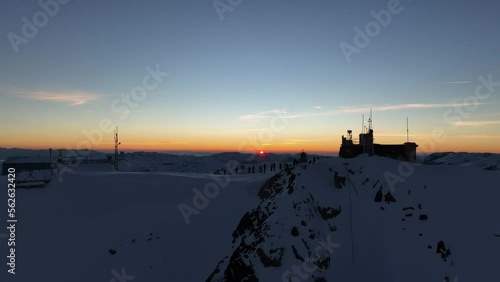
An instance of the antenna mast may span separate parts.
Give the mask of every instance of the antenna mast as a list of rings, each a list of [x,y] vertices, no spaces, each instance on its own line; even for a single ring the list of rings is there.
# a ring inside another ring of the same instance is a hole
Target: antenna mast
[[[409,142],[409,129],[408,120],[408,116],[407,118],[407,142]]]
[[[370,112],[369,125],[369,130],[373,129],[372,128],[372,108],[370,108]]]
[[[118,128],[117,126],[114,133],[115,149],[115,169],[118,170],[118,147],[121,143],[119,142],[118,135]]]
[[[360,133],[364,133],[364,113],[362,116],[362,132]]]

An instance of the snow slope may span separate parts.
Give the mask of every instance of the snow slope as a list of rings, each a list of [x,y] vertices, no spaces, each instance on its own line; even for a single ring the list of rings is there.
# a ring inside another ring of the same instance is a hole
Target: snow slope
[[[94,166],[63,174],[61,182],[56,179],[44,188],[18,189],[16,193],[17,217],[17,256],[16,275],[8,274],[6,266],[7,245],[0,229],[0,281],[152,281],[330,281],[444,281],[445,277],[452,281],[500,281],[500,204],[500,173],[471,167],[412,165],[385,158],[361,156],[350,160],[324,156],[312,164],[292,166],[277,173],[260,174],[216,175],[194,172],[117,172],[107,167]],[[193,189],[200,191],[218,184],[221,191],[205,201],[197,214],[190,215],[188,225],[178,208],[181,203],[191,207],[200,207],[200,201]],[[0,213],[0,221],[6,223],[6,204]],[[0,202],[7,203],[7,193],[0,193]],[[0,185],[7,186],[6,177],[0,177]],[[125,273],[129,280],[119,279],[121,273]],[[376,202],[377,194],[381,196],[381,202]]]
[[[269,175],[231,176],[229,184],[197,215],[192,215],[190,225],[186,224],[178,208],[181,201],[191,205],[194,196],[192,188],[202,189],[207,183],[214,183],[214,178],[225,181],[225,176],[210,176],[206,174],[132,173],[78,171],[64,174],[62,183],[55,180],[44,188],[16,189],[17,215],[17,260],[16,275],[8,274],[6,269],[7,243],[1,236],[0,281],[111,281],[113,269],[119,272],[125,266],[126,274],[136,276],[138,281],[202,281],[210,273],[213,262],[230,249],[225,243],[230,237],[231,230],[245,211],[257,203],[257,190]],[[0,222],[6,222],[7,206],[0,213]],[[7,193],[0,193],[0,203],[7,203]],[[6,177],[0,177],[1,186],[7,186]],[[110,250],[117,251],[113,256]]]
[[[462,281],[500,281],[500,238],[494,235],[500,233],[500,204],[499,173],[460,167],[438,167],[407,164],[384,158],[363,156],[352,160],[325,159],[305,168],[300,166],[278,175],[260,191],[262,202],[244,216],[233,233],[232,251],[223,256],[208,281],[444,281],[458,279]],[[352,234],[351,229],[351,200],[352,204]],[[393,185],[389,185],[386,176]]]
[[[157,171],[197,172],[203,172],[208,173],[218,170],[227,169],[227,165],[231,160],[243,165],[252,165],[267,164],[283,162],[289,162],[293,161],[293,157],[289,155],[266,154],[263,156],[233,152],[227,153],[220,153],[207,156],[177,155],[159,153],[143,152],[125,153],[125,158],[119,162],[119,171],[138,171],[142,172]],[[239,173],[246,173],[246,169],[240,169]]]
[[[487,170],[500,171],[500,154],[484,153],[469,153],[461,152],[457,153],[451,152],[445,152],[443,153],[434,153],[428,156],[423,160],[423,164],[436,165],[451,165],[468,166]]]

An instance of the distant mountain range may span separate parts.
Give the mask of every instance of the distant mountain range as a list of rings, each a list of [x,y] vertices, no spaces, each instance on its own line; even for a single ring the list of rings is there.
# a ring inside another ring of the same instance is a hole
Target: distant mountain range
[[[462,166],[466,166],[478,168],[486,170],[496,171],[500,171],[500,154],[484,153],[450,152],[445,152],[441,153],[434,153],[428,156],[424,159],[422,163],[426,165],[443,165]]]
[[[16,148],[11,148],[9,149],[0,147],[0,160],[4,160],[10,157],[33,157],[37,156],[44,157],[50,157],[50,149],[39,150]],[[52,149],[52,157],[58,157],[60,153],[63,157],[78,156],[88,156],[92,155],[93,158],[104,158],[108,154],[106,153],[93,150],[92,151],[88,150],[82,150]]]

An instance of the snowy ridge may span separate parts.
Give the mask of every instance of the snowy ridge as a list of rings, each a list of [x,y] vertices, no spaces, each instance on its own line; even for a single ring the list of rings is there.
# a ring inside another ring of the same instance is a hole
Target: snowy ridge
[[[119,162],[119,171],[139,172],[162,171],[193,172],[199,172],[206,173],[213,172],[224,169],[229,162],[237,162],[240,164],[248,164],[267,163],[288,161],[292,158],[288,155],[266,154],[263,157],[250,154],[245,154],[234,152],[224,153],[220,153],[207,156],[177,155],[146,152],[125,153],[125,158]],[[240,173],[246,172],[241,170]]]
[[[500,241],[492,230],[500,230],[500,225],[489,215],[500,214],[500,209],[493,199],[498,199],[500,191],[493,183],[499,180],[497,173],[466,171],[476,174],[472,181],[450,175],[459,172],[466,172],[465,168],[439,168],[411,165],[383,158],[363,156],[352,160],[345,160],[336,158],[322,159],[312,165],[300,165],[286,170],[269,179],[259,191],[260,204],[242,217],[232,236],[233,250],[219,262],[207,281],[424,281],[452,281],[457,277],[462,277],[464,281],[500,281],[500,272],[496,266],[500,264]],[[413,167],[414,172],[411,176],[398,178],[398,170],[405,165]],[[353,240],[351,239],[350,196],[352,201]],[[390,190],[386,177],[398,180]]]
[[[458,152],[459,153],[452,152],[444,152],[442,153],[434,153],[428,156],[423,160],[423,164],[434,165],[450,165],[469,166],[482,169],[496,171],[500,171],[500,154],[484,153],[472,153]]]
[[[107,165],[83,165],[40,188],[16,190],[19,223],[16,276],[12,276],[5,271],[0,272],[0,281],[67,281],[121,281],[116,274],[126,273],[129,281],[235,281],[379,281],[387,282],[456,281],[500,282],[500,236],[499,173],[466,166],[438,166],[410,164],[379,157],[360,156],[349,160],[323,156],[317,161],[267,173],[220,175],[196,172],[153,171],[149,172],[120,172]],[[204,191],[204,187],[215,182],[228,183],[186,223],[179,209],[180,202],[193,206],[194,188]],[[5,231],[0,231],[0,249],[6,249]],[[7,193],[0,193],[0,202],[7,202]],[[2,212],[0,218],[5,223],[7,212]],[[0,264],[6,265],[6,256],[1,256]],[[6,176],[1,176],[0,183],[7,183]]]

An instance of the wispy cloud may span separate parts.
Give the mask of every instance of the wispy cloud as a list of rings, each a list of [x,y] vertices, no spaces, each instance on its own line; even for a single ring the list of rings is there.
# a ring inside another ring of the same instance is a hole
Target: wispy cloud
[[[240,119],[243,120],[260,120],[269,118],[278,114],[286,114],[286,110],[285,109],[281,110],[279,109],[275,109],[273,110],[260,112],[255,114],[251,114],[240,116]]]
[[[300,142],[321,142],[326,140],[316,139],[297,139],[295,140],[287,140],[287,142],[291,142],[295,143]]]
[[[266,128],[253,128],[249,129],[231,130],[217,130],[205,131],[201,131],[198,133],[207,134],[238,134],[249,133],[258,132],[263,130]]]
[[[490,120],[486,121],[459,121],[452,123],[456,126],[475,127],[491,126],[500,125],[500,120]]]
[[[316,106],[313,108],[319,110],[323,108],[322,106]]]
[[[434,83],[436,84],[442,84],[440,85],[445,84],[468,84],[472,82],[470,81],[446,81],[442,82]]]
[[[342,108],[341,112],[350,113],[356,113],[369,112],[370,108],[374,111],[390,111],[410,109],[421,109],[440,108],[459,107],[472,106],[476,106],[485,103],[410,103],[408,104],[386,105],[374,106],[346,107]]]
[[[274,117],[278,117],[282,119],[310,118],[313,117],[330,116],[342,113],[338,110],[332,111],[325,112],[327,111],[304,112],[290,113],[285,109],[281,110],[277,109],[279,110],[274,110],[266,111],[254,114],[243,115],[238,119],[242,120],[251,121],[265,120]]]
[[[189,144],[189,142],[185,141],[161,141],[160,144],[167,144],[174,145],[185,144]]]
[[[338,109],[329,111],[302,112],[292,113],[288,112],[285,110],[274,110],[240,116],[240,120],[254,121],[267,119],[278,116],[280,118],[286,119],[307,118],[338,115],[345,113],[368,113],[371,109],[376,112],[415,109],[449,108],[457,107],[476,106],[485,103],[470,103],[459,102],[455,103],[414,103],[390,105],[377,105],[373,106],[367,105],[352,107],[342,107]]]
[[[16,97],[23,99],[41,101],[48,101],[52,102],[65,103],[71,106],[76,106],[83,105],[90,102],[98,99],[100,97],[96,94],[87,92],[79,91],[66,91],[62,92],[52,91],[41,91],[24,89],[7,87],[3,87],[2,89],[8,95]]]

